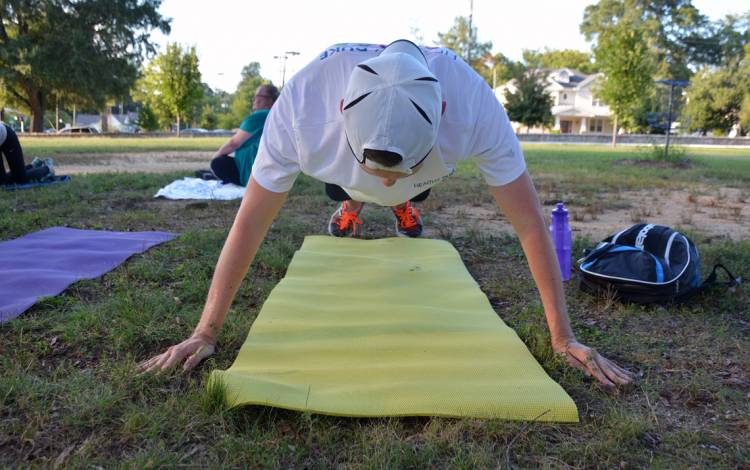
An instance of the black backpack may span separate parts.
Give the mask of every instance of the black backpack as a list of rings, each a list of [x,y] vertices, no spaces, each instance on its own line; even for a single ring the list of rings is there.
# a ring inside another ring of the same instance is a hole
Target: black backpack
[[[701,261],[697,248],[688,237],[668,227],[651,224],[637,224],[603,239],[596,248],[585,252],[585,256],[578,261],[576,267],[579,274],[581,289],[591,293],[610,293],[620,300],[641,304],[681,302],[715,284],[738,285],[742,280],[733,276],[722,264],[717,264],[704,282],[700,281]],[[724,269],[731,281],[721,283],[716,282],[716,268]]]

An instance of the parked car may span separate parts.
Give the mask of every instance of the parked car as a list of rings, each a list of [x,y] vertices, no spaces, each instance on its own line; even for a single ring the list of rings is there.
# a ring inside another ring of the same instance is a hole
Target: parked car
[[[78,127],[67,127],[62,129],[57,132],[59,134],[100,134],[101,132],[96,128],[92,126],[80,126]]]
[[[206,129],[200,128],[185,128],[187,129],[182,129],[179,134],[191,134],[189,135],[198,134],[206,134],[208,131]]]
[[[121,133],[130,134],[136,134],[141,132],[141,128],[139,126],[135,125],[124,125],[117,129],[117,132]]]

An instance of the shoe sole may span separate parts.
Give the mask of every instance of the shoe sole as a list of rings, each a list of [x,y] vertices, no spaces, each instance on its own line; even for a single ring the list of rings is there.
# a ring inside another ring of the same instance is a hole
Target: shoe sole
[[[332,215],[329,220],[327,227],[329,235],[338,238],[359,238],[361,235],[361,231],[357,234],[341,235],[337,235],[332,232],[331,228],[334,217],[339,213],[339,209],[332,214]]]
[[[341,238],[340,236],[336,235],[333,233],[331,228],[334,217],[338,214],[339,210],[335,211],[334,212],[330,218],[327,226],[328,232],[330,236]]]
[[[404,238],[419,238],[421,237],[423,232],[420,232],[419,235],[413,236],[411,236],[407,234],[402,233],[399,229],[399,224],[397,221],[394,226],[395,226],[395,229],[397,236]]]

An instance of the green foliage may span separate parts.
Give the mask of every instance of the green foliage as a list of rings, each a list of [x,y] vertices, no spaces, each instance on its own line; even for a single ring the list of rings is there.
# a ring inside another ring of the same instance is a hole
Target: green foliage
[[[218,116],[211,107],[211,106],[205,103],[201,111],[199,125],[199,127],[210,130],[216,129],[219,122]]]
[[[202,100],[199,105],[198,117],[199,127],[208,129],[225,128],[222,124],[222,118],[227,117],[230,104],[232,99],[232,95],[220,89],[214,90],[204,83],[203,85],[204,91],[204,95]]]
[[[643,31],[648,39],[649,50],[656,66],[655,73],[658,78],[688,80],[692,74],[691,69],[699,68],[704,65],[725,66],[741,58],[743,46],[750,40],[750,13],[739,15],[729,15],[723,19],[713,23],[692,4],[692,0],[600,0],[595,4],[587,6],[584,12],[584,18],[580,28],[587,40],[597,42],[600,35],[607,31],[626,24]]]
[[[709,131],[716,131],[723,133],[730,131],[736,124],[740,123],[746,132],[750,129],[750,43],[746,47],[746,58],[726,67],[712,69],[707,67],[698,72],[691,80],[690,86],[687,90],[688,101],[685,107],[683,116],[688,121],[690,130]]]
[[[653,161],[675,164],[685,164],[689,162],[687,151],[686,147],[674,146],[670,146],[667,152],[666,145],[653,144],[648,155]]]
[[[162,128],[169,129],[176,121],[178,136],[182,120],[190,117],[190,113],[203,97],[203,89],[195,47],[191,47],[185,50],[178,44],[168,44],[166,51],[155,58],[147,67],[143,77],[138,81],[134,95],[139,100],[151,107],[157,117]]]
[[[252,106],[257,88],[264,84],[269,83],[269,81],[260,76],[260,64],[257,62],[251,62],[243,68],[240,82],[234,94],[230,107],[229,116],[219,121],[222,122],[222,128],[231,129],[239,127],[240,123],[252,112]]]
[[[148,103],[144,103],[141,107],[138,117],[137,124],[140,128],[146,131],[155,131],[160,128],[158,119],[156,115]]]
[[[545,76],[543,72],[532,69],[528,69],[516,75],[514,83],[515,93],[508,89],[505,93],[505,109],[511,121],[520,122],[529,128],[539,125],[548,126],[554,121],[551,111],[553,102],[552,98],[545,90]]]
[[[493,88],[512,79],[522,73],[525,69],[524,65],[520,62],[516,62],[508,58],[500,52],[485,59],[484,63],[478,64],[479,68],[478,72]]]
[[[616,29],[630,28],[640,30],[647,39],[648,50],[656,66],[655,72],[661,78],[688,79],[690,75],[688,65],[700,60],[700,54],[686,47],[684,41],[686,37],[700,36],[709,21],[692,4],[691,0],[601,0],[597,3],[586,7],[583,21],[579,28],[589,41],[599,42],[603,34]],[[700,49],[700,45],[695,41],[695,49]]]
[[[235,118],[234,114],[230,113],[223,113],[218,116],[217,128],[231,130],[240,128],[241,121]]]
[[[492,69],[496,64],[501,65],[505,64],[507,60],[501,53],[494,57],[491,52],[492,46],[492,41],[484,42],[477,41],[477,28],[473,25],[469,26],[469,18],[460,16],[455,18],[453,26],[446,33],[438,33],[438,44],[454,51],[461,57],[478,73],[491,83],[492,77]]]
[[[56,116],[55,109],[53,108],[44,112],[44,122],[47,127],[54,129],[55,127],[55,122]],[[72,122],[72,115],[62,109],[59,109],[58,114],[59,119],[63,122]],[[65,126],[60,123],[57,124],[61,128]]]
[[[647,42],[643,31],[629,27],[626,23],[612,28],[600,34],[594,51],[597,62],[605,76],[598,82],[596,93],[609,106],[616,118],[616,122],[623,127],[632,127],[637,124],[638,118],[646,105],[654,87],[652,78],[654,69]],[[617,131],[616,127],[613,132]]]
[[[740,112],[743,102],[743,95],[750,96],[750,82],[744,77],[739,76],[736,70],[731,70],[726,68],[713,70],[705,67],[693,77],[687,90],[688,100],[682,116],[688,121],[690,130],[728,132],[740,118]]]
[[[750,94],[747,94],[744,99],[740,110],[739,115],[740,122],[745,134],[750,133]]]
[[[535,50],[523,50],[523,60],[526,65],[531,68],[545,68],[549,69],[568,68],[574,69],[586,74],[592,74],[598,72],[591,53],[587,52],[569,49],[559,50],[554,50],[545,48],[543,52]]]
[[[108,99],[126,95],[136,78],[139,63],[145,55],[155,51],[147,33],[156,27],[167,34],[170,21],[162,19],[158,11],[161,0],[42,0],[38,1],[0,1],[0,82],[12,106],[28,112],[32,115],[32,131],[43,132],[43,115],[54,94],[65,97],[77,103],[97,108],[104,105]]]
[[[693,56],[697,57],[696,63],[723,67],[735,64],[743,58],[745,45],[750,44],[750,11],[743,14],[735,15],[730,14],[700,31],[683,38],[683,41]]]

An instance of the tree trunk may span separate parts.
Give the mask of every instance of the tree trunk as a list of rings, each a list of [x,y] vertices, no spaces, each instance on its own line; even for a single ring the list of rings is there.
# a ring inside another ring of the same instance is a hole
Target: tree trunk
[[[107,105],[106,104],[103,110],[100,115],[101,119],[101,133],[105,133],[109,132],[109,106]]]
[[[41,133],[44,131],[44,121],[43,123],[45,102],[43,94],[39,89],[31,87],[27,88],[31,115],[31,126],[30,131]]]
[[[614,123],[613,122],[612,141],[612,147],[616,147],[616,143],[618,118],[616,114],[615,116]]]
[[[178,113],[176,117],[177,123],[177,137],[180,137],[181,125],[180,114]]]

